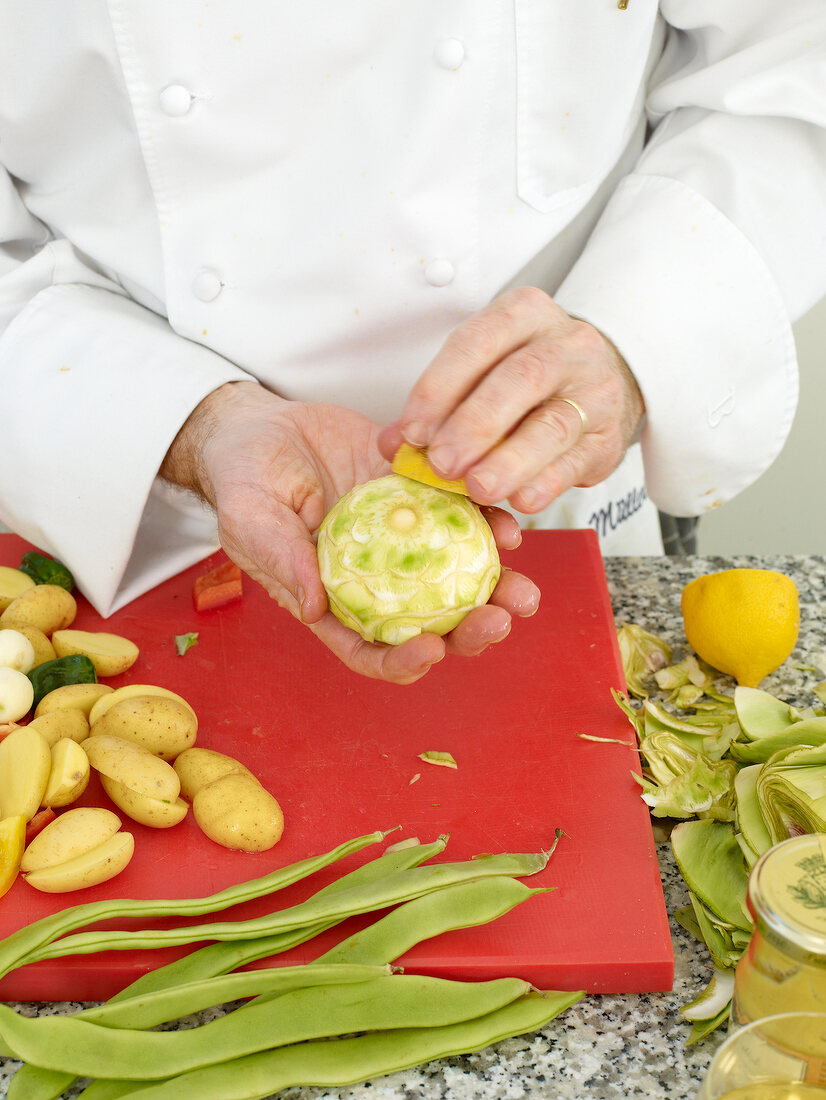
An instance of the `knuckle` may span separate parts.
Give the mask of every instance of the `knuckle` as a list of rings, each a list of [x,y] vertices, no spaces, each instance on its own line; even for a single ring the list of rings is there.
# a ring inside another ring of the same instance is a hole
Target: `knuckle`
[[[547,311],[552,304],[552,300],[546,292],[534,286],[527,285],[514,289],[509,296],[512,302],[512,307],[519,315],[530,314]]]
[[[475,363],[481,360],[487,362],[498,356],[498,326],[496,314],[480,313],[464,322],[449,335],[447,343],[451,353],[465,363]]]
[[[507,369],[514,383],[527,394],[544,396],[547,391],[549,381],[550,367],[548,355],[540,346],[533,344],[521,349],[510,358]]]
[[[497,438],[501,433],[501,429],[499,417],[499,407],[481,395],[477,395],[474,400],[466,403],[456,415],[462,430],[466,431],[474,439],[488,440]]]

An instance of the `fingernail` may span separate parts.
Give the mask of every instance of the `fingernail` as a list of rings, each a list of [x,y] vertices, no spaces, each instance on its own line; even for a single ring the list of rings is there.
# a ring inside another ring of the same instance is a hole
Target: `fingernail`
[[[438,472],[445,477],[452,477],[457,461],[457,455],[456,451],[453,447],[446,445],[441,445],[429,451],[428,456],[431,464]]]
[[[298,585],[296,589],[296,593],[295,593],[298,604],[299,617],[303,620],[303,606],[306,594],[302,586]]]
[[[480,471],[474,470],[473,475],[474,480],[484,495],[489,496],[494,495],[498,483],[495,474],[489,470],[484,470]]]
[[[501,632],[490,639],[491,644],[495,644],[505,639],[509,634],[511,630],[511,623],[509,622],[505,629]]]
[[[414,421],[402,427],[401,433],[406,442],[415,447],[425,447],[428,443],[430,434],[428,426],[422,422],[416,422]]]
[[[520,489],[519,494],[520,499],[525,508],[529,509],[534,506],[538,499],[538,494],[537,490],[530,486],[525,486]]]

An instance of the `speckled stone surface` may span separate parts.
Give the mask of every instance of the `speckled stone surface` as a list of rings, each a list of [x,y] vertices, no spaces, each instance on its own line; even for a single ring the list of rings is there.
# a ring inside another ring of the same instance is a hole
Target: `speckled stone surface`
[[[594,996],[582,1001],[537,1034],[512,1039],[474,1055],[447,1059],[351,1088],[291,1088],[279,1094],[285,1100],[501,1100],[618,1100],[632,1096],[652,1100],[694,1100],[709,1060],[725,1035],[718,1032],[693,1047],[684,1044],[689,1031],[679,1009],[702,990],[710,972],[706,951],[674,922],[673,913],[688,902],[687,892],[673,861],[667,840],[658,845],[666,906],[671,922],[676,962],[673,990],[662,994]],[[616,621],[636,623],[677,647],[675,661],[685,645],[679,604],[682,587],[695,576],[734,566],[773,568],[791,575],[798,585],[801,603],[801,626],[798,644],[790,660],[761,686],[798,706],[813,705],[812,686],[826,678],[826,559],[820,557],[722,558],[697,556],[682,558],[608,558],[605,565]],[[66,1004],[13,1006],[26,1014],[71,1013],[81,1006]],[[19,1063],[0,1058],[0,1097],[5,1097],[9,1081]],[[81,1088],[71,1088],[64,1097],[79,1097]],[[225,1100],[204,1096],[199,1100]]]

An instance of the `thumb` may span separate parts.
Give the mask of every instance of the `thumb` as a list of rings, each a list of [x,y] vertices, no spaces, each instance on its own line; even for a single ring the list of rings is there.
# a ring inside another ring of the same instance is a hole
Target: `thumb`
[[[257,495],[255,501],[218,511],[221,542],[228,555],[280,605],[307,624],[316,623],[328,609],[327,596],[319,575],[316,547],[311,531],[302,518],[285,503],[272,497],[264,501]]]

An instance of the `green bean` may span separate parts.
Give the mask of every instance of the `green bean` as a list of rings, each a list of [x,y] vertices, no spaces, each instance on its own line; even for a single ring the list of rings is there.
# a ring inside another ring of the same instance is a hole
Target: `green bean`
[[[317,962],[340,963],[391,963],[418,943],[449,931],[484,924],[494,920],[534,895],[547,892],[544,888],[531,888],[510,876],[494,876],[490,878],[465,881],[446,886],[398,906],[372,924],[355,933],[318,957]]]
[[[281,932],[245,941],[220,941],[194,951],[162,967],[157,968],[140,977],[111,999],[113,1001],[164,988],[183,982],[215,976],[269,956],[281,953],[332,927],[335,921],[316,923],[293,931]],[[446,848],[447,836],[442,836],[436,841],[383,853],[318,890],[314,897],[324,897],[373,881],[383,876],[414,867],[440,854]]]
[[[87,1076],[145,1080],[168,1077],[266,1049],[328,1036],[408,1026],[440,1026],[492,1012],[530,991],[530,984],[514,977],[480,982],[465,982],[414,975],[389,975],[355,983],[301,988],[194,1028],[176,1032],[106,1028],[75,1017],[24,1017],[0,1004],[0,1032],[17,1057],[45,1067]]]
[[[283,952],[313,937],[332,926],[331,922],[305,926],[299,929],[241,942],[224,941],[208,945],[143,975],[109,1000],[110,1004],[167,989],[186,982],[214,977],[261,959]],[[318,890],[316,896],[326,895],[374,880],[380,876],[419,865],[444,851],[448,837],[442,834],[436,841],[384,852]],[[74,1080],[74,1075],[46,1069],[32,1064],[25,1064],[15,1075],[10,1085],[7,1100],[56,1100]],[[156,1019],[149,1027],[163,1021]],[[83,1017],[87,1009],[76,1014]]]
[[[350,984],[372,980],[392,973],[392,967],[360,964],[310,963],[284,967],[274,967],[225,975],[191,982],[163,990],[89,1008],[72,1016],[111,1028],[147,1029],[214,1006],[249,997],[262,992],[277,997],[296,989],[331,984]]]
[[[451,1025],[394,1029],[339,1039],[314,1040],[235,1059],[144,1087],[136,1082],[136,1088],[120,1095],[126,1100],[202,1100],[206,1097],[219,1097],[223,1100],[262,1100],[283,1089],[296,1085],[337,1086],[354,1085],[374,1077],[413,1067],[435,1059],[477,1051],[512,1036],[535,1032],[583,997],[583,991],[530,993],[493,1012]]]
[[[113,1079],[99,1078],[92,1081],[78,1096],[83,1100],[118,1100],[128,1092],[147,1088],[152,1086],[154,1082],[127,1081],[120,1079]],[[138,1091],[132,1094],[139,1095]]]
[[[73,906],[28,925],[7,937],[0,944],[0,977],[21,966],[43,956],[44,947],[69,931],[91,923],[118,917],[196,915],[222,910],[281,889],[344,857],[384,838],[388,832],[376,832],[344,843],[326,853],[278,869],[266,875],[201,898],[156,900],[142,899],[116,899]]]
[[[366,884],[321,897],[315,896],[295,906],[247,921],[223,922],[179,928],[111,932],[102,929],[70,936],[29,953],[26,962],[41,961],[69,954],[84,954],[107,950],[139,950],[177,945],[197,940],[248,939],[320,921],[336,923],[346,917],[379,909],[406,901],[451,882],[502,874],[520,877],[536,873],[546,866],[548,853],[486,855],[466,862],[412,868]]]

